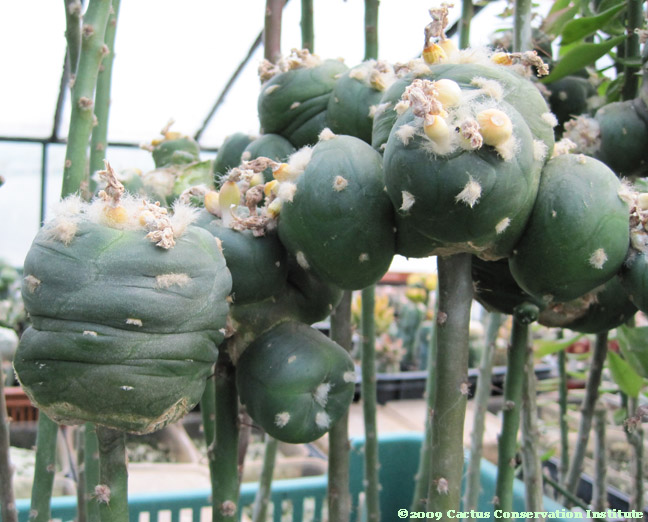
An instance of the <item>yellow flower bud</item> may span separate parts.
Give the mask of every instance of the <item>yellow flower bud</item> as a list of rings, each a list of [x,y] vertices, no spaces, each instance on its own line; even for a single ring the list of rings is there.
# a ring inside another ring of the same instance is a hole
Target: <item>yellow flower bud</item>
[[[291,181],[294,177],[291,172],[290,167],[287,163],[282,163],[273,171],[273,175],[276,180],[281,181]]]
[[[279,181],[275,180],[268,181],[264,186],[264,193],[266,196],[270,196],[272,194],[276,195],[278,191],[279,185]]]
[[[496,64],[501,65],[509,66],[513,64],[513,60],[509,54],[504,52],[495,52],[491,57],[491,61]]]
[[[250,187],[253,187],[264,183],[264,177],[262,173],[255,173],[250,179]]]
[[[219,205],[222,211],[229,209],[233,206],[239,205],[241,197],[240,189],[236,183],[232,181],[226,181],[222,186],[219,195]]]
[[[445,39],[441,41],[440,40],[439,44],[446,54],[446,56],[450,56],[455,53],[458,52],[458,48],[456,44],[452,40],[448,39]]]
[[[219,192],[212,190],[206,193],[204,199],[204,203],[205,207],[211,214],[218,215],[220,214],[219,196]]]
[[[436,142],[439,142],[447,139],[450,135],[450,130],[445,119],[437,115],[427,115],[424,130],[427,137]]]
[[[277,217],[280,213],[282,205],[282,201],[280,199],[276,199],[270,203],[267,208],[267,212],[270,217]]]
[[[502,144],[508,140],[512,135],[513,130],[511,120],[502,110],[494,109],[487,109],[477,114],[476,118],[479,126],[479,130],[485,144],[493,146],[497,146]]]
[[[431,44],[423,50],[422,56],[424,60],[427,64],[434,64],[442,62],[447,59],[447,55],[443,48],[437,44]]]
[[[104,213],[107,219],[109,224],[114,224],[116,225],[125,223],[128,219],[128,215],[126,209],[121,205],[115,207],[109,206],[104,207]]]

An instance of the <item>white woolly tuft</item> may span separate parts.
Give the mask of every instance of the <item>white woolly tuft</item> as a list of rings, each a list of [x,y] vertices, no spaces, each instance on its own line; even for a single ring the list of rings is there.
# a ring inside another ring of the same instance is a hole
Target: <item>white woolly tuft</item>
[[[453,54],[451,57],[451,63],[465,64],[470,63],[486,65],[492,67],[493,63],[491,61],[492,49],[485,47],[474,47],[465,49]]]
[[[53,215],[52,219],[63,217],[69,218],[81,214],[86,206],[86,203],[77,195],[72,195],[63,199],[56,203],[53,209]]]
[[[96,331],[86,330],[83,333],[84,337],[85,336],[97,337],[98,335]]]
[[[369,117],[372,118],[376,118],[383,114],[387,109],[391,107],[391,102],[387,102],[379,104],[370,106],[369,113]]]
[[[402,100],[398,102],[394,108],[394,110],[399,116],[406,112],[409,108],[411,104],[407,101]]]
[[[314,399],[316,403],[323,407],[325,407],[328,401],[328,397],[331,389],[331,383],[321,383],[316,389],[313,395],[313,399]]]
[[[268,87],[264,89],[263,94],[265,95],[269,95],[274,92],[281,87],[280,85],[276,84],[274,85],[268,86]]]
[[[543,161],[546,157],[548,148],[545,142],[540,140],[534,140],[533,145],[533,154],[534,160],[539,161]]]
[[[304,253],[302,251],[298,251],[296,254],[296,260],[300,267],[304,269],[305,270],[309,270],[310,266],[306,258]]]
[[[472,85],[479,87],[484,94],[498,101],[502,99],[504,95],[504,90],[501,84],[497,81],[481,77],[475,77],[471,82]]]
[[[600,128],[597,120],[588,116],[582,115],[565,122],[563,137],[572,141],[576,146],[575,151],[591,155],[595,154],[600,148],[601,143]]]
[[[199,210],[198,209],[182,203],[178,201],[176,201],[173,206],[173,212],[170,218],[170,222],[175,236],[177,238],[182,236],[188,226],[195,222],[197,218]]]
[[[69,245],[76,235],[78,228],[77,220],[66,217],[59,217],[47,224],[44,228],[44,232],[45,238],[58,241],[65,245]]]
[[[339,175],[335,177],[333,184],[333,189],[338,192],[339,192],[345,189],[348,185],[348,180],[347,180],[343,177]]]
[[[315,418],[315,422],[317,426],[323,429],[327,429],[331,426],[331,421],[329,416],[325,411],[321,411],[316,414]]]
[[[470,176],[469,180],[462,191],[455,196],[455,202],[462,202],[466,204],[472,208],[478,201],[481,196],[482,189],[480,184],[471,177]]]
[[[291,110],[293,110],[297,108],[301,105],[301,102],[296,101],[292,103],[289,108]]]
[[[357,376],[355,372],[353,371],[348,371],[343,374],[343,381],[347,383],[355,383]]]
[[[326,127],[320,133],[318,137],[319,142],[320,141],[327,141],[337,137],[337,135],[336,134],[332,132],[330,128]]]
[[[509,227],[511,222],[510,218],[507,217],[503,219],[496,225],[495,229],[498,235],[502,233]]]
[[[512,136],[502,143],[496,146],[495,149],[504,161],[511,161],[515,156],[518,149],[518,141]]]
[[[24,282],[25,286],[29,292],[33,294],[40,285],[41,284],[41,280],[40,280],[31,274],[24,277]]]
[[[167,169],[157,169],[142,175],[142,181],[143,185],[151,190],[152,193],[161,194],[167,196],[172,194],[175,181],[175,174],[171,171]]]
[[[577,145],[571,139],[567,138],[562,138],[561,140],[555,143],[553,152],[551,157],[556,157],[562,155],[569,154],[573,150],[577,148]]]
[[[406,212],[411,209],[415,202],[415,197],[410,193],[406,191],[402,191],[402,204],[400,208],[400,210]]]
[[[541,119],[546,123],[552,127],[552,128],[557,126],[559,122],[558,121],[558,120],[554,114],[550,112],[546,112],[541,115]]]
[[[291,416],[290,416],[289,412],[281,412],[277,414],[276,413],[274,421],[275,424],[278,428],[282,428],[286,426],[290,420]]]
[[[139,218],[142,210],[142,199],[126,193],[120,198],[119,205],[125,210],[126,219],[122,222],[116,222],[110,218],[106,211],[110,209],[109,204],[101,199],[95,197],[86,208],[86,219],[94,223],[100,224],[121,230],[137,230],[143,228]]]
[[[288,164],[291,172],[295,174],[296,177],[303,173],[311,159],[313,151],[311,147],[307,146],[300,149],[294,153],[289,157]]]
[[[169,274],[163,274],[156,276],[156,288],[163,289],[167,289],[174,285],[176,286],[183,287],[191,282],[191,277],[184,273],[173,273]]]
[[[404,146],[407,146],[412,137],[416,134],[417,130],[414,126],[407,124],[403,124],[394,134],[400,139]]]
[[[354,68],[349,71],[349,77],[357,80],[363,82],[367,79],[368,71],[367,67],[363,65]]]
[[[366,262],[369,261],[370,257],[368,253],[361,253],[358,259],[360,263]]]
[[[127,318],[126,323],[128,325],[132,325],[140,327],[144,326],[141,320],[136,318]]]
[[[291,182],[282,182],[279,186],[277,196],[281,201],[292,202],[295,194],[297,190],[297,185]]]
[[[597,269],[603,269],[604,264],[607,262],[608,258],[606,252],[602,247],[593,252],[589,259],[589,264],[593,267]]]

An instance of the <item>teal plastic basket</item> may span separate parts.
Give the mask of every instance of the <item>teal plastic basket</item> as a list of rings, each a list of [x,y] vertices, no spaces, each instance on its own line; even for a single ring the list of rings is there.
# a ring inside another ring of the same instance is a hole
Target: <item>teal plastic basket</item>
[[[398,516],[399,510],[409,509],[412,499],[415,477],[418,467],[422,434],[417,433],[387,434],[380,437],[379,446],[381,494],[380,502],[382,521],[404,520]],[[287,519],[293,522],[321,522],[326,520],[326,501],[327,475],[312,477],[273,481],[268,520],[283,522]],[[129,509],[131,522],[141,521],[158,522],[165,520],[172,522],[198,522],[211,519],[207,512],[211,506],[209,490],[135,494],[129,496]],[[363,469],[364,465],[363,440],[353,440],[350,460],[350,487],[352,498],[351,522],[358,522],[363,488]],[[479,511],[491,513],[496,481],[496,466],[486,461],[481,462],[481,490],[478,506]],[[55,497],[52,501],[52,519],[64,522],[76,520],[76,497]],[[247,483],[242,485],[239,505],[241,510],[253,504],[257,488],[257,483]],[[514,511],[524,512],[524,484],[517,480],[514,487]],[[29,522],[29,500],[18,500],[19,522]],[[545,496],[545,511],[559,514],[564,507]],[[506,521],[516,520],[507,516]],[[555,520],[567,520],[559,517]]]

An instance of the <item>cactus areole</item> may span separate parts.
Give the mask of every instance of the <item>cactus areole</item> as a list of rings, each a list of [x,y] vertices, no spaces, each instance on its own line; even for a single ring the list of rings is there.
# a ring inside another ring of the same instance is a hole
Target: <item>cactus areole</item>
[[[393,208],[383,188],[381,156],[369,145],[355,137],[330,135],[314,147],[308,163],[293,183],[293,192],[284,200],[279,219],[279,238],[304,269],[310,270],[324,281],[345,289],[362,289],[378,281],[389,268],[394,252]],[[280,189],[281,193],[287,193],[288,189]]]
[[[217,355],[217,346],[223,339],[231,282],[224,258],[213,236],[201,228],[190,226],[191,211],[178,208],[171,218],[160,207],[133,199],[84,203],[75,198],[64,201],[64,210],[41,230],[35,239],[25,261],[23,296],[33,324],[23,335],[14,363],[17,375],[28,396],[50,417],[60,423],[71,424],[90,422],[134,433],[148,433],[180,418],[198,402]]]
[[[255,340],[242,354],[237,364],[237,385],[241,399],[251,417],[271,436],[281,441],[292,443],[303,443],[312,441],[324,435],[347,410],[352,401],[355,387],[355,377],[353,361],[345,350],[318,331],[302,323],[289,321],[272,328]]]

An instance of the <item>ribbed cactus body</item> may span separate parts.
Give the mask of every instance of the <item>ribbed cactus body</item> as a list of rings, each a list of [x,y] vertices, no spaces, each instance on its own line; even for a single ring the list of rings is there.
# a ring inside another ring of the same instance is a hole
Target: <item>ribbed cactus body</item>
[[[317,330],[298,322],[284,322],[261,335],[242,353],[237,365],[237,384],[241,401],[254,421],[260,425],[269,435],[281,441],[293,443],[306,443],[321,437],[347,410],[353,398],[355,386],[355,377],[353,361],[346,351]]]
[[[325,60],[318,65],[293,69],[277,74],[263,85],[258,101],[258,110],[260,122],[264,133],[280,134],[297,147],[316,143],[319,134],[326,126],[326,112],[332,90],[339,76],[345,73],[348,68],[339,60]]]
[[[181,417],[199,401],[217,354],[217,346],[222,340],[228,308],[226,298],[230,291],[231,279],[222,254],[212,236],[198,227],[189,227],[170,250],[162,249],[148,240],[144,230],[119,230],[91,222],[81,222],[72,238],[66,235],[64,240],[53,238],[51,228],[44,229],[37,236],[26,258],[23,291],[25,305],[32,318],[32,325],[23,336],[13,364],[23,387],[38,407],[57,422],[68,423],[91,422],[135,433],[151,432]]]
[[[636,307],[645,313],[648,313],[648,258],[645,252],[633,252],[629,257],[620,273],[621,282],[626,292]]]
[[[510,259],[511,272],[518,283],[524,290],[543,300],[566,301],[580,297],[612,278],[620,270],[629,247],[629,205],[620,197],[621,185],[614,173],[600,161],[581,155],[564,155],[551,159],[544,168],[538,194],[529,223],[520,241],[516,246]]]

